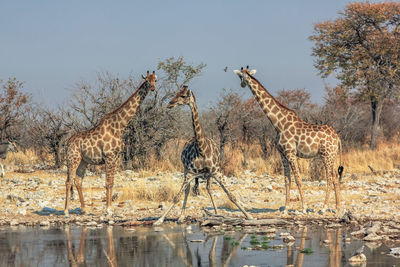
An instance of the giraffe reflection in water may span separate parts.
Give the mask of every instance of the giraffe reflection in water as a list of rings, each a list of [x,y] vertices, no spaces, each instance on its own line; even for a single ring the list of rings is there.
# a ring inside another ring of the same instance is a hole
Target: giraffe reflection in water
[[[67,252],[69,264],[74,267],[79,266],[85,263],[85,248],[87,236],[87,227],[83,225],[81,232],[79,244],[79,248],[76,257],[74,252],[75,248],[74,244],[72,244],[71,239],[72,241],[69,226],[66,226],[65,231],[66,238],[67,244]],[[106,230],[107,232],[107,247],[108,251],[103,250],[103,252],[107,258],[108,264],[109,266],[116,267],[118,266],[114,245],[113,227],[108,226]]]

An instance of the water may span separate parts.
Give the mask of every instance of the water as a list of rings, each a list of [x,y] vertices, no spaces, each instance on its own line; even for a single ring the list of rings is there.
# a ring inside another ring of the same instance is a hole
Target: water
[[[192,230],[187,230],[185,226],[163,226],[161,232],[157,232],[151,227],[138,227],[133,231],[118,226],[98,228],[89,228],[78,226],[45,229],[37,227],[0,228],[0,266],[241,266],[245,265],[268,266],[285,266],[291,264],[295,266],[349,266],[348,259],[354,251],[362,245],[362,241],[354,239],[349,243],[343,242],[343,237],[346,233],[340,229],[329,230],[319,227],[308,227],[297,229],[278,229],[278,233],[268,238],[264,235],[253,235],[240,232],[222,233],[210,233],[202,232],[196,225],[192,225]],[[400,266],[400,259],[387,255],[389,248],[384,245],[375,248],[365,247],[364,252],[367,258],[367,266]],[[279,232],[290,232],[297,240],[290,247],[279,238]],[[257,242],[266,249],[260,250],[250,250]],[[298,252],[307,248],[314,252],[307,254]],[[330,244],[324,245],[322,240],[331,240]],[[205,240],[202,242],[192,242],[198,240]]]

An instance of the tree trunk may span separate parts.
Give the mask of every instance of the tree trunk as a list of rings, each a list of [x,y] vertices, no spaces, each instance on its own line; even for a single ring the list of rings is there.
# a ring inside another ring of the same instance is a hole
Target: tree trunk
[[[54,149],[54,154],[55,162],[54,167],[55,169],[59,169],[61,166],[60,158],[59,153],[58,147]]]
[[[377,145],[377,140],[379,132],[379,125],[380,117],[383,106],[383,100],[374,100],[376,101],[371,101],[371,113],[372,117],[371,134],[370,148],[373,150],[375,150]]]

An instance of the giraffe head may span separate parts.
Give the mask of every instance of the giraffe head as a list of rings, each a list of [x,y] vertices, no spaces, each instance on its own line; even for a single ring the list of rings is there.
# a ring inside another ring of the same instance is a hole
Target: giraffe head
[[[172,98],[167,107],[170,108],[172,108],[179,105],[189,105],[191,98],[192,95],[188,89],[188,86],[185,85],[181,87],[183,88],[177,92],[174,98]]]
[[[147,75],[142,75],[142,77],[149,85],[150,90],[153,91],[155,90],[156,83],[157,81],[157,77],[154,70],[152,74],[151,75],[149,71],[147,71]]]
[[[234,70],[233,72],[238,75],[241,81],[241,87],[243,88],[247,86],[245,85],[249,85],[249,80],[250,76],[253,76],[256,72],[256,70],[249,70],[249,66],[248,65],[246,69],[245,69],[242,67],[240,71],[238,70]]]

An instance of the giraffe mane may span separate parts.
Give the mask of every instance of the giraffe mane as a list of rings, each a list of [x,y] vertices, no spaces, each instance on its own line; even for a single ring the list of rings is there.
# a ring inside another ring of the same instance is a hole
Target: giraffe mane
[[[247,76],[248,75],[261,86],[262,89],[265,90],[266,93],[275,101],[277,105],[287,110],[296,114],[296,116],[297,116],[296,112],[293,110],[287,107],[278,101],[273,95],[269,93],[263,85],[253,76],[247,72]]]
[[[144,80],[140,85],[137,90],[136,90],[134,94],[133,94],[117,108],[116,109],[112,111],[105,115],[111,115],[118,112],[126,103],[139,94],[140,89],[145,85],[146,82],[147,84],[147,80]]]

